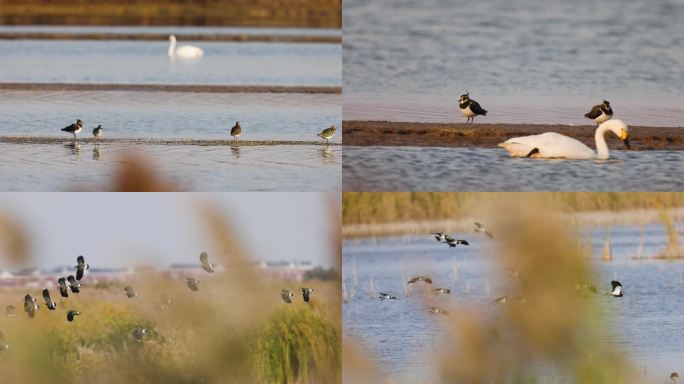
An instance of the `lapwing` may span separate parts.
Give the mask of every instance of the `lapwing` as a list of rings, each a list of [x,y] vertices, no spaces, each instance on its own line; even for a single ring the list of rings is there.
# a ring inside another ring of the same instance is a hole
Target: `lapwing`
[[[9,346],[5,340],[4,335],[1,330],[0,332],[0,352],[4,350],[10,349],[9,348]]]
[[[136,327],[133,332],[133,335],[136,341],[139,342],[143,342],[144,337],[147,333],[148,332],[147,329],[139,327]]]
[[[80,311],[73,310],[69,310],[67,313],[67,319],[70,323],[71,322],[74,320],[75,316],[77,316],[81,314]]]
[[[436,288],[431,291],[435,294],[451,294],[451,290],[448,288]]]
[[[138,293],[134,291],[134,289],[130,286],[126,286],[124,289],[125,292],[127,297],[129,298],[133,298],[138,296]]]
[[[26,294],[24,300],[24,309],[27,313],[30,319],[34,317],[36,312],[39,308],[39,305],[35,302],[38,301],[29,294]]]
[[[281,297],[284,302],[290,304],[292,303],[292,300],[291,300],[294,295],[293,293],[288,290],[281,290]]]
[[[56,310],[57,304],[55,301],[51,300],[49,292],[47,288],[44,288],[42,292],[43,297],[46,305],[49,310]]]
[[[216,265],[212,263],[209,262],[207,252],[202,252],[200,255],[200,260],[202,264],[202,267],[206,272],[213,273],[215,270]]]
[[[330,127],[325,129],[319,133],[318,132],[317,136],[325,139],[326,140],[326,144],[329,144],[329,139],[330,139],[335,135],[336,129],[335,124]]]
[[[81,255],[77,257],[77,264],[75,267],[77,271],[76,274],[76,280],[80,281],[83,277],[85,270],[89,270],[89,264],[86,264],[83,256]]]
[[[449,312],[443,309],[436,307],[431,307],[428,311],[429,313],[439,315],[449,315]]]
[[[670,376],[670,380],[674,383],[676,383],[679,377],[678,373],[676,372],[672,372]],[[2,343],[0,339],[0,348]]]
[[[396,300],[397,298],[397,297],[390,294],[381,292],[380,294],[379,292],[379,297],[381,301],[387,300],[389,299]]]
[[[440,232],[435,232],[437,233],[431,233],[435,238],[438,242],[445,242],[446,240],[446,236],[449,236],[444,233]]]
[[[234,126],[231,129],[230,135],[233,136],[235,142],[237,140],[238,136],[240,136],[242,131],[241,128],[240,123],[238,122],[236,122]]]
[[[94,128],[92,132],[96,142],[97,142],[100,137],[102,136],[103,130],[102,126],[100,125],[99,125],[95,128]]]
[[[481,223],[475,222],[474,225],[475,225],[474,232],[477,233],[483,233],[489,237],[490,238],[494,238],[494,236],[492,232],[483,225]]]
[[[78,293],[80,292],[80,288],[82,288],[82,284],[76,281],[76,280],[73,275],[69,275],[67,278],[68,283],[69,281],[69,286],[70,290],[74,293]]]
[[[199,289],[199,281],[193,278],[189,277],[187,277],[186,280],[188,287],[193,291],[198,291]]]
[[[16,307],[15,307],[12,305],[7,305],[6,308],[6,316],[11,317],[16,317]]]
[[[68,298],[68,288],[66,284],[66,281],[64,277],[58,279],[59,290],[62,297],[67,298]]]
[[[462,245],[469,246],[469,244],[466,240],[458,239],[448,238],[446,242],[449,246],[450,247],[455,247],[458,245]]]
[[[308,288],[301,288],[302,294],[303,294],[303,298],[305,303],[309,303],[311,294],[315,290]]]
[[[622,284],[618,281],[617,280],[613,280],[612,282],[611,280],[612,291],[607,294],[609,294],[615,297],[622,297],[623,295]]]
[[[407,282],[407,284],[411,284],[415,283],[419,281],[423,281],[428,284],[432,284],[432,281],[430,277],[426,276],[418,276],[411,279]]]
[[[76,134],[80,132],[81,131],[83,126],[83,122],[79,119],[77,119],[75,123],[68,126],[61,130],[70,133],[72,133],[74,137],[74,140],[76,140]]]
[[[587,118],[591,119],[595,122],[597,127],[602,123],[612,118],[613,114],[613,110],[610,106],[610,104],[607,100],[603,100],[602,104],[596,105],[592,107],[591,111],[583,115]]]
[[[481,115],[485,116],[488,112],[482,108],[478,102],[469,98],[469,92],[466,92],[466,94],[460,96],[459,102],[459,106],[463,115],[467,117],[466,125],[470,122],[474,123],[474,116]]]

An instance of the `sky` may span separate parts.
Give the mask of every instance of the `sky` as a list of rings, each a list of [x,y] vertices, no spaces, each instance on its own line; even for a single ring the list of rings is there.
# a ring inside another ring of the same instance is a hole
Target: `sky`
[[[209,201],[215,204],[225,216],[233,219],[233,224],[249,254],[257,261],[309,261],[325,267],[333,266],[333,256],[330,244],[330,216],[334,207],[339,206],[339,196],[335,194],[307,193],[68,193],[0,193],[0,214],[11,215],[23,225],[31,240],[31,261],[25,266],[39,266],[47,269],[64,265],[73,266],[77,255],[84,255],[91,266],[106,267],[126,267],[138,265],[152,265],[164,267],[174,263],[196,263],[200,252],[207,251],[211,257],[210,240],[204,232],[206,226],[194,211],[198,202]],[[22,266],[11,266],[0,254],[0,269],[15,269]]]

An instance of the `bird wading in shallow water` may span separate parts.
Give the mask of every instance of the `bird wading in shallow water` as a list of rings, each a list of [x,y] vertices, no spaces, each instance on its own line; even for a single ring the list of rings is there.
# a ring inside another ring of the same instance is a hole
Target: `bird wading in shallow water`
[[[459,107],[463,115],[467,117],[466,125],[470,122],[474,124],[474,117],[479,115],[486,116],[487,111],[482,108],[478,102],[469,98],[469,93],[467,90],[466,94],[461,95],[459,101]]]
[[[68,126],[64,128],[62,128],[62,132],[63,131],[73,134],[74,140],[75,142],[76,138],[76,134],[80,132],[81,131],[83,126],[83,122],[79,119],[77,119],[75,123]]]
[[[102,126],[100,125],[97,126],[97,127],[93,129],[93,132],[92,132],[96,142],[97,142],[100,137],[102,136],[103,130]]]
[[[241,134],[242,130],[239,122],[236,122],[234,126],[231,129],[230,135],[234,137],[233,138],[234,141],[237,141],[237,139]]]
[[[330,139],[335,135],[336,129],[335,125],[325,129],[319,133],[316,135],[326,140],[326,144],[328,144]]]

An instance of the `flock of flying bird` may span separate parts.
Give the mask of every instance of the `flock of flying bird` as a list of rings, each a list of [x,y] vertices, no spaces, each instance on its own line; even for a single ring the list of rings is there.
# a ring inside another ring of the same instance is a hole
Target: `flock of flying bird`
[[[81,119],[77,119],[76,122],[66,127],[61,129],[62,131],[73,134],[74,138],[74,142],[76,139],[76,135],[82,131],[83,127],[83,122]],[[317,137],[320,137],[326,140],[326,143],[329,143],[329,140],[335,135],[336,131],[335,125],[332,126],[323,130],[317,134]],[[231,129],[230,134],[233,138],[233,141],[237,141],[237,138],[242,134],[242,128],[239,122],[236,122],[234,126]],[[96,142],[97,142],[103,133],[103,127],[100,125],[93,129],[92,133]]]
[[[446,244],[450,247],[456,247],[456,245],[470,245],[466,240],[456,239],[448,234],[440,232],[431,233],[438,242]],[[574,288],[581,293],[579,295],[585,296],[589,293],[599,293],[596,287],[587,283],[581,284],[578,283]],[[505,304],[511,302],[526,303],[525,297],[518,297],[500,296],[495,299],[493,303],[498,304]],[[617,279],[611,282],[612,291],[605,293],[614,297],[624,297],[622,285]],[[475,222],[474,233],[482,233],[491,239],[495,238],[493,232],[481,223]],[[420,282],[431,285],[434,283],[430,276],[422,275],[410,279],[406,284],[414,284]],[[379,292],[379,298],[381,301],[388,300],[395,300],[399,298],[387,292]],[[449,315],[448,311],[437,307],[430,307],[427,312],[434,314]],[[434,295],[442,294],[451,294],[450,288],[435,288],[430,290]],[[520,274],[518,271],[509,269],[509,275],[520,279]]]

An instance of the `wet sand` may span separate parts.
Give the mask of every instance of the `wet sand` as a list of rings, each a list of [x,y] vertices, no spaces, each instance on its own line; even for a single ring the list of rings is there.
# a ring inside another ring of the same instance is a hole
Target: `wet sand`
[[[120,33],[98,32],[0,32],[0,40],[126,40],[149,41],[168,41],[169,35],[158,33]],[[275,43],[309,43],[342,44],[342,36],[308,35],[273,35],[251,34],[186,34],[175,34],[180,41],[232,42],[252,42]]]
[[[512,137],[537,134],[551,131],[560,133],[574,138],[593,148],[595,144],[594,139],[594,127],[587,125],[583,126],[528,124],[481,124],[425,123],[378,121],[343,121],[343,141],[345,145],[360,146],[408,146],[431,147],[495,147],[500,143]],[[684,127],[662,127],[630,126],[630,143],[633,150],[684,150]],[[612,150],[625,149],[619,139],[613,135],[605,135]]]
[[[327,143],[321,140],[317,141],[277,140],[258,140],[246,141],[240,140],[236,141],[230,140],[186,139],[166,139],[144,138],[100,138],[97,143],[107,144],[125,144],[148,145],[165,145],[174,146],[183,145],[206,146],[235,146],[240,147],[290,145],[322,145],[339,146],[341,143]],[[71,137],[43,136],[0,136],[0,143],[15,144],[69,144],[74,142]],[[96,143],[92,137],[79,137],[75,143],[82,144]]]
[[[133,91],[166,92],[241,93],[287,93],[310,94],[341,94],[343,88],[332,86],[282,86],[260,85],[207,85],[163,84],[118,84],[96,83],[22,83],[6,82],[0,84],[0,91],[4,90],[17,91]]]

